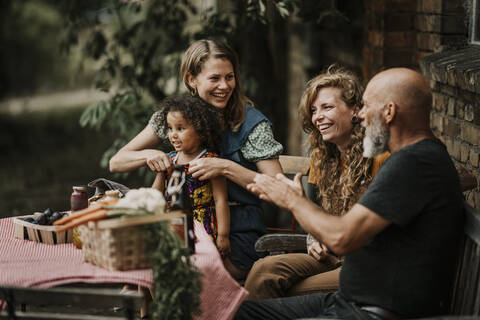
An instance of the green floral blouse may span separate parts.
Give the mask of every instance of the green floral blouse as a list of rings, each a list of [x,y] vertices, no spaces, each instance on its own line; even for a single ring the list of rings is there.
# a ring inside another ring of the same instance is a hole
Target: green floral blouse
[[[271,127],[266,120],[265,120],[258,123],[250,133],[245,143],[240,150],[240,151],[245,159],[251,162],[256,162],[269,159],[277,159],[283,150],[283,146],[279,142],[274,139]],[[159,112],[155,112],[149,120],[149,125],[161,140],[168,139],[168,137],[162,134]]]

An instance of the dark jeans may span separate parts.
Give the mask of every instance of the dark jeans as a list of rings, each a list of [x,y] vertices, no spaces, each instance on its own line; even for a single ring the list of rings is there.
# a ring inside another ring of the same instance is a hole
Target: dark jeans
[[[258,206],[252,205],[238,205],[234,206],[230,206],[230,239],[231,251],[230,260],[237,269],[248,271],[257,260],[265,256],[265,254],[256,252],[254,248],[255,243],[261,235],[266,234],[266,228],[261,217],[262,213],[262,209]]]
[[[276,320],[283,320],[318,317],[324,319],[347,319],[364,320],[371,319],[366,312],[362,311],[356,306],[346,301],[337,293],[315,293],[307,295],[282,298],[253,301],[248,301],[244,302],[238,311],[234,319],[239,320],[243,319],[248,320],[256,319],[263,320],[269,319]]]

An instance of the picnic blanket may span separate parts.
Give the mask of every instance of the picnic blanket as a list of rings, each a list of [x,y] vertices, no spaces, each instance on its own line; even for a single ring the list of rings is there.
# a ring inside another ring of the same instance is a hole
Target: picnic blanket
[[[152,287],[152,274],[151,269],[147,269],[124,271],[112,271],[84,262],[82,251],[78,249],[71,243],[65,244],[51,245],[25,240],[16,239],[13,235],[13,218],[0,219],[0,286],[42,287],[46,288],[59,285],[78,282],[91,283],[124,283],[135,284],[147,287]],[[247,294],[246,290],[235,281],[224,268],[219,254],[215,246],[201,224],[195,222],[195,232],[197,237],[196,252],[192,257],[194,263],[203,275],[202,280],[203,289],[200,295],[202,314],[198,319],[231,319]]]

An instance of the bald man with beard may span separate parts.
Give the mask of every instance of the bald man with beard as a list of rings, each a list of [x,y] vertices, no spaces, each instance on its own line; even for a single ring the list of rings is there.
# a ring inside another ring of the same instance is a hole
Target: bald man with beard
[[[293,319],[311,317],[330,317],[344,319],[400,319],[432,316],[447,313],[459,241],[462,235],[463,217],[463,201],[457,172],[445,147],[430,131],[429,117],[432,101],[429,85],[422,75],[410,69],[396,68],[381,72],[370,80],[363,96],[364,106],[359,115],[363,121],[366,132],[364,140],[364,156],[371,157],[388,150],[392,154],[379,171],[364,194],[348,213],[342,216],[330,215],[303,196],[299,176],[292,181],[281,175],[274,178],[259,174],[248,188],[263,199],[291,211],[304,229],[325,244],[334,253],[345,256],[340,278],[340,290],[335,293],[319,293],[294,297],[244,302],[235,319]]]

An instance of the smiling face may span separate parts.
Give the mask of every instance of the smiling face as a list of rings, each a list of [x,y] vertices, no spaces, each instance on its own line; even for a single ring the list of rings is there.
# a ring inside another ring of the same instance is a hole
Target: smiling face
[[[167,114],[168,136],[170,142],[177,152],[182,152],[188,155],[197,155],[201,150],[201,145],[200,138],[194,128],[189,122],[185,120],[181,112],[177,111],[172,111]]]
[[[342,100],[340,88],[332,87],[324,87],[318,91],[318,94],[311,107],[311,120],[313,124],[321,134],[324,141],[336,144],[340,150],[349,144],[351,134],[353,130],[352,117],[356,111],[356,107],[350,107]]]
[[[216,107],[221,109],[225,108],[236,86],[235,76],[233,67],[230,61],[226,59],[214,58],[208,58],[203,64],[200,73],[195,76],[189,74],[188,79],[189,85],[197,90],[198,95],[205,101]]]

